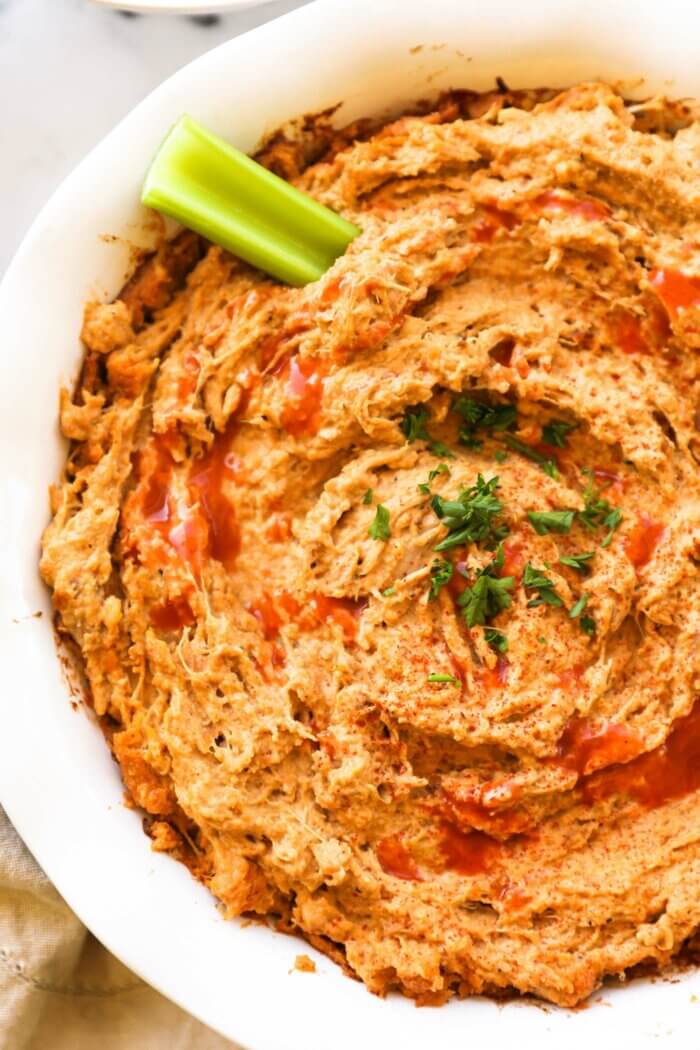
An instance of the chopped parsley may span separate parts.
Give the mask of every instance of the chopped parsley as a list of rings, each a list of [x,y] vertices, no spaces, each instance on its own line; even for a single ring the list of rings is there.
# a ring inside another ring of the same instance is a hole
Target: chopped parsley
[[[535,463],[539,465],[544,472],[549,476],[554,479],[558,478],[559,474],[555,461],[543,455],[531,446],[524,443],[510,434],[505,434],[505,441],[509,448]]]
[[[582,575],[586,575],[590,572],[590,568],[586,563],[594,557],[595,551],[581,552],[583,553],[567,556],[563,556],[559,558],[560,563],[575,570]]]
[[[384,505],[377,504],[375,516],[368,530],[370,537],[376,540],[386,541],[391,537],[390,523],[390,514],[388,510]]]
[[[461,491],[457,500],[448,500],[438,495],[432,496],[431,507],[448,531],[448,535],[434,548],[437,553],[470,542],[482,542],[493,547],[509,533],[507,525],[494,521],[504,507],[494,492],[499,486],[499,480],[497,476],[486,482],[480,473],[475,485]]]
[[[579,622],[580,627],[588,636],[593,636],[596,630],[596,622],[592,617],[580,615],[584,612],[590,597],[589,593],[583,593],[576,602],[569,612],[570,618],[575,619],[580,617]]]
[[[484,636],[486,641],[493,649],[501,654],[505,654],[508,649],[508,639],[504,633],[495,628],[487,627],[484,631]]]
[[[430,471],[428,475],[428,483],[432,482],[436,477],[443,474],[449,476],[451,472],[450,473],[450,469],[446,463],[440,463],[437,467]]]
[[[450,459],[455,459],[456,457],[454,452],[443,442],[436,440],[430,440],[429,445],[429,449],[434,455]]]
[[[433,601],[437,599],[441,589],[449,583],[453,576],[454,568],[452,563],[444,559],[435,559],[430,570],[430,582],[429,601]]]
[[[569,612],[570,619],[579,617],[584,610],[588,602],[590,595],[586,593],[583,593],[576,602]]]
[[[392,585],[383,590],[381,594],[385,597],[389,597],[392,596],[396,593],[396,589],[394,585]]]
[[[450,469],[445,462],[438,464],[438,467],[429,472],[427,482],[419,483],[417,487],[420,492],[424,495],[430,495],[431,491],[430,484],[435,478],[441,475],[450,476]]]
[[[476,400],[466,395],[461,395],[453,401],[452,408],[463,420],[459,433],[460,443],[468,447],[476,449],[481,448],[482,443],[476,436],[476,432],[480,429],[485,429],[493,431],[505,431],[515,423],[517,414],[516,406],[510,403],[493,404]]]
[[[459,685],[460,683],[458,678],[452,675],[447,674],[431,673],[428,677],[427,681],[430,683],[443,683],[455,685]]]
[[[534,608],[543,605],[549,605],[554,607],[563,606],[562,598],[556,593],[554,582],[541,571],[528,562],[525,568],[522,579],[523,587],[527,590],[533,590],[537,592],[537,596],[529,600],[527,604],[527,608]]]
[[[490,564],[480,570],[473,585],[465,589],[456,601],[461,610],[468,627],[483,625],[490,619],[511,605],[511,597],[509,593],[515,585],[514,577],[499,577],[495,574],[501,569],[504,563],[504,554],[502,544],[500,544],[496,555]]]
[[[370,505],[373,501],[373,490],[369,487],[365,492],[362,498],[362,503],[365,505]]]
[[[433,439],[428,432],[426,424],[429,418],[429,414],[425,406],[419,405],[407,409],[400,424],[400,428],[406,439],[410,443],[420,440],[427,442],[430,451],[439,456],[450,459],[454,459],[455,455],[445,443]]]
[[[595,486],[592,474],[588,471],[589,479],[583,495],[584,503],[584,509],[578,512],[578,517],[581,522],[590,532],[600,527],[607,528],[608,533],[600,545],[606,548],[610,543],[614,533],[622,519],[622,513],[617,507],[613,507],[607,500],[600,498],[600,490]]]
[[[498,449],[494,454],[494,458],[496,462],[501,463],[505,462],[508,457],[508,453],[501,449]]]
[[[415,406],[406,410],[400,428],[409,443],[413,443],[417,440],[422,440],[429,441],[430,438],[426,428],[426,423],[429,417],[427,410],[424,406]]]
[[[568,533],[572,527],[575,515],[575,511],[571,510],[553,510],[555,511],[528,512],[528,518],[536,533],[541,536],[552,532],[561,533]]]
[[[542,431],[542,437],[544,442],[548,445],[560,448],[566,448],[568,435],[578,424],[565,422],[567,421],[553,419],[543,426]]]

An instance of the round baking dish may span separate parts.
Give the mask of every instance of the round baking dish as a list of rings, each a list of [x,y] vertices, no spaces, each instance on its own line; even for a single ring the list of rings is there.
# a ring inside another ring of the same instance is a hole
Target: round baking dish
[[[261,6],[270,0],[92,0],[92,2],[127,11],[160,14],[166,13],[179,14],[197,14],[201,15],[227,12],[255,6]]]
[[[37,572],[39,538],[48,518],[47,487],[58,475],[65,451],[57,429],[58,388],[73,381],[82,355],[78,337],[84,300],[115,295],[129,272],[135,242],[147,245],[154,231],[138,201],[142,174],[167,127],[185,110],[246,150],[288,118],[338,104],[337,122],[392,109],[450,87],[487,88],[498,74],[513,86],[565,85],[596,76],[623,84],[628,94],[700,95],[696,42],[700,28],[700,9],[682,0],[625,0],[614,5],[582,5],[581,0],[493,1],[485,6],[450,0],[430,5],[394,0],[322,0],[224,45],[176,74],[139,106],[70,176],[38,217],[0,287],[0,324],[4,370],[0,402],[0,573],[0,649],[4,683],[0,736],[0,797],[20,832],[71,906],[106,945],[149,982],[223,1034],[254,1050],[348,1050],[390,1042],[411,1050],[438,1044],[442,1050],[512,1044],[522,1047],[656,1045],[686,1046],[697,1021],[700,973],[604,991],[587,1010],[576,1012],[478,1000],[453,1002],[438,1010],[419,1010],[398,996],[381,1002],[320,955],[315,976],[291,971],[296,953],[309,947],[262,927],[223,921],[210,895],[175,861],[151,851],[138,814],[123,807],[121,781],[98,729],[71,695],[53,639],[50,604]]]

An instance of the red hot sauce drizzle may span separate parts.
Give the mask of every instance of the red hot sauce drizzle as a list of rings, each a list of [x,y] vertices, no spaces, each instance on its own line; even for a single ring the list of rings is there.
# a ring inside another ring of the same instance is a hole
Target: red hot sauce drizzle
[[[230,420],[224,432],[216,437],[210,449],[198,460],[193,463],[188,483],[198,496],[208,531],[206,546],[211,557],[220,562],[228,569],[232,568],[240,549],[240,531],[237,524],[234,507],[224,491],[224,484],[227,480],[235,481],[237,469],[235,457],[231,459],[230,447],[238,425],[236,418]]]
[[[665,533],[665,526],[661,523],[654,521],[649,515],[642,513],[632,531],[624,542],[624,548],[628,558],[634,567],[638,570],[645,566],[651,558],[655,550]]]
[[[503,848],[500,843],[483,832],[475,830],[463,831],[453,824],[446,821],[441,824],[441,839],[440,848],[446,867],[464,875],[474,875],[486,872],[503,853]]]
[[[376,847],[376,854],[383,871],[387,874],[400,879],[412,881],[422,881],[422,877],[415,861],[398,836],[390,836],[379,841]]]
[[[616,794],[625,795],[632,798],[647,808],[654,808],[700,789],[700,703],[696,702],[692,712],[677,720],[665,743],[652,751],[639,755],[631,761],[602,770],[585,778],[582,787],[582,795],[585,801],[596,801]]]
[[[510,232],[520,224],[521,220],[516,213],[504,210],[493,204],[486,204],[481,206],[481,213],[471,230],[471,239],[478,243],[490,243],[501,228]]]
[[[181,596],[153,606],[150,611],[150,620],[153,626],[164,632],[173,632],[192,624],[195,618],[189,603],[186,598]]]
[[[604,220],[610,217],[610,209],[602,202],[592,199],[580,199],[564,196],[554,191],[548,191],[535,198],[534,205],[542,211],[558,212],[579,216],[589,221]]]
[[[613,764],[626,762],[638,755],[643,743],[636,734],[623,725],[607,722],[593,723],[583,718],[576,717],[569,721],[559,741],[556,757],[554,763],[576,772],[580,776]]]
[[[650,277],[651,285],[662,303],[671,320],[677,319],[680,313],[690,308],[700,306],[700,277],[690,277],[677,270],[660,268],[653,270]]]
[[[320,422],[323,393],[323,384],[326,367],[323,363],[310,358],[302,358],[295,354],[287,363],[282,371],[282,376],[286,378],[286,392],[287,400],[282,410],[280,420],[283,428],[291,435],[297,437],[305,434],[309,435],[317,432]]]
[[[643,334],[640,319],[635,315],[622,309],[614,316],[612,324],[612,337],[616,346],[628,355],[649,354],[650,348]]]

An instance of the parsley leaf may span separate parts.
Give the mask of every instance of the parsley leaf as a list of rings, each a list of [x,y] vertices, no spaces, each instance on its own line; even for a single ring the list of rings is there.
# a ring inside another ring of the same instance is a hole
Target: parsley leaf
[[[386,597],[392,596],[396,593],[396,589],[393,584],[382,591],[382,595]]]
[[[575,514],[574,510],[553,510],[555,511],[532,512],[528,512],[528,518],[533,527],[538,535],[545,535],[551,532],[562,533],[568,533],[572,526]]]
[[[430,471],[428,475],[428,482],[432,481],[438,476],[444,474],[448,476],[451,474],[450,469],[446,463],[440,463],[437,467]]]
[[[391,535],[390,524],[390,514],[387,508],[380,504],[377,504],[375,517],[369,527],[368,531],[371,538],[378,540],[385,541],[389,539]]]
[[[494,431],[505,431],[514,424],[517,414],[516,406],[510,403],[493,404],[476,400],[465,395],[461,395],[453,401],[452,408],[463,420],[463,424],[460,428],[459,437],[461,444],[474,449],[482,448],[482,443],[476,436],[476,431],[480,429],[486,429]]]
[[[362,498],[362,503],[365,505],[370,505],[373,501],[373,490],[369,487],[365,492]]]
[[[505,654],[508,649],[508,639],[504,633],[494,628],[489,627],[484,630],[484,638],[492,648],[501,654]]]
[[[427,681],[430,683],[444,683],[456,685],[460,685],[459,679],[452,675],[447,674],[431,673],[428,677]]]
[[[509,434],[505,434],[505,441],[508,447],[524,456],[526,458],[539,465],[544,472],[549,476],[554,479],[558,478],[559,474],[556,464],[553,459],[548,459],[535,449]]]
[[[400,428],[409,443],[413,443],[417,440],[430,440],[426,427],[426,424],[429,417],[427,409],[423,406],[414,406],[411,408],[406,409]]]
[[[533,590],[537,591],[537,597],[527,602],[527,608],[533,608],[543,605],[549,605],[554,607],[563,606],[562,598],[556,593],[554,582],[541,571],[528,562],[525,568],[522,579],[523,587],[527,590]]]
[[[577,428],[578,424],[559,420],[553,419],[543,426],[542,431],[543,441],[548,445],[560,448],[566,448],[568,434],[573,430]]]
[[[617,507],[613,507],[607,500],[600,498],[600,490],[595,486],[592,475],[588,471],[589,479],[583,495],[585,509],[578,511],[578,517],[581,522],[589,531],[593,531],[597,528],[602,527],[607,528],[609,532],[600,545],[604,547],[609,546],[615,531],[622,520],[622,513]]]
[[[451,449],[441,441],[433,440],[428,432],[426,425],[430,415],[424,405],[407,408],[399,427],[409,443],[421,440],[426,441],[431,452],[435,455],[450,459],[456,458]]]
[[[594,551],[590,551],[568,556],[563,556],[559,559],[560,563],[573,569],[582,575],[586,575],[590,572],[590,568],[586,564],[589,560],[593,558],[595,553]]]
[[[497,553],[492,562],[480,571],[473,585],[465,589],[456,602],[461,608],[467,627],[483,625],[493,616],[510,607],[512,599],[509,593],[515,585],[514,577],[498,577],[494,574],[504,565],[504,554],[502,544],[500,544]]]
[[[428,483],[419,483],[417,487],[421,494],[428,495],[432,492]]]
[[[591,616],[581,616],[587,605],[590,597],[589,593],[583,593],[569,611],[570,618],[574,619],[580,617],[579,621],[579,625],[582,631],[591,637],[595,634],[596,628],[596,622]]]
[[[450,459],[455,459],[456,457],[455,453],[443,442],[436,440],[430,440],[429,445],[429,450],[435,455]]]
[[[437,599],[441,589],[449,583],[453,576],[454,568],[452,563],[444,559],[435,559],[430,570],[430,581],[429,601],[433,601]]]
[[[508,527],[494,520],[504,507],[495,494],[495,490],[499,487],[499,480],[497,476],[486,482],[480,473],[475,485],[461,490],[457,500],[448,500],[441,496],[435,494],[431,501],[431,507],[448,531],[448,535],[434,548],[436,552],[444,551],[469,542],[483,542],[494,546],[508,534]]]
[[[578,618],[584,610],[588,602],[590,595],[586,593],[583,593],[576,602],[569,612],[570,618]]]

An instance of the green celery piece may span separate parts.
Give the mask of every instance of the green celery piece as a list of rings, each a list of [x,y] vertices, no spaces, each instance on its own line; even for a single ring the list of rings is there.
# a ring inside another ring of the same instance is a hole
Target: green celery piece
[[[361,231],[357,227],[303,193],[200,125],[185,114],[173,127],[162,144],[147,174],[142,191],[142,202],[231,251],[252,265],[289,284],[299,286],[319,279]]]

